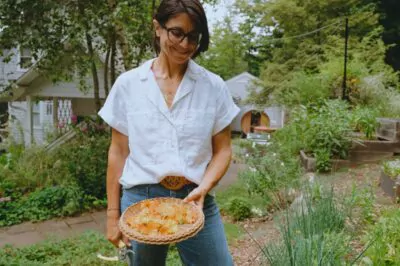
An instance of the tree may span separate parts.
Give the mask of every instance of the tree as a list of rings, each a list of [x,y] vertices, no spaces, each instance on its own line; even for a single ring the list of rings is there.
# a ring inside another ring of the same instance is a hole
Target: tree
[[[370,0],[359,1],[355,0],[277,0],[273,1],[261,0],[246,1],[242,0],[236,0],[235,9],[244,17],[242,28],[248,28],[249,21],[258,28],[262,29],[261,33],[249,39],[250,46],[267,51],[265,59],[261,65],[260,77],[263,81],[264,89],[261,94],[254,95],[253,99],[260,104],[270,101],[270,94],[278,91],[287,92],[288,87],[292,88],[293,82],[301,77],[320,73],[322,65],[333,58],[343,60],[344,46],[344,19],[349,17],[350,25],[349,58],[356,56],[360,58],[364,57],[365,63],[372,65],[374,61],[379,60],[381,54],[379,33],[381,29],[378,22],[379,15],[376,11],[376,5]],[[317,84],[319,79],[309,78],[310,83]],[[368,46],[363,43],[363,39],[368,39]]]
[[[223,23],[215,25],[214,31],[211,38],[211,44],[208,51],[198,59],[199,64],[220,75],[225,80],[245,71],[247,71],[247,64],[244,59],[245,49],[240,35],[233,30],[231,18],[225,16]]]
[[[384,41],[389,47],[386,53],[386,62],[392,66],[396,71],[400,71],[400,17],[398,13],[400,9],[400,2],[395,0],[379,0],[377,2],[379,7],[380,17],[380,23],[383,25],[384,29],[382,37]]]
[[[10,49],[18,46],[30,49],[33,56],[37,62],[36,69],[48,77],[54,82],[79,78],[80,82],[80,88],[84,91],[88,89],[85,79],[88,75],[92,76],[96,106],[96,110],[100,110],[99,90],[100,82],[98,74],[99,65],[104,63],[104,87],[107,93],[110,86],[114,81],[119,72],[138,66],[144,59],[151,56],[152,24],[152,19],[155,9],[159,5],[159,0],[145,1],[123,0],[62,0],[58,1],[48,0],[2,0],[0,4],[0,24],[2,31],[0,37],[0,44],[3,49]],[[216,0],[210,0],[205,2],[216,3]],[[9,54],[5,60],[9,59],[13,54]]]

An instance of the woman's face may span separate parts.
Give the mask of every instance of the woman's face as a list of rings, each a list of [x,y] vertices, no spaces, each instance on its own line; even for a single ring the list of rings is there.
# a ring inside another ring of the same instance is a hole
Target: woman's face
[[[182,64],[188,61],[196,51],[200,37],[201,37],[199,33],[195,31],[194,25],[191,21],[189,16],[185,13],[181,13],[169,19],[164,25],[160,25],[157,21],[154,21],[156,31],[156,35],[160,38],[160,45],[161,53],[165,54],[171,62],[178,64]]]

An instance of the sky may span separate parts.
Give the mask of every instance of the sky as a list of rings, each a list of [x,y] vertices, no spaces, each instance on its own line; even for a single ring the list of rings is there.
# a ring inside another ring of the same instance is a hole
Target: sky
[[[210,5],[206,4],[204,6],[210,30],[212,31],[213,26],[224,18],[228,11],[228,7],[233,4],[234,0],[219,0],[219,4],[214,7]]]

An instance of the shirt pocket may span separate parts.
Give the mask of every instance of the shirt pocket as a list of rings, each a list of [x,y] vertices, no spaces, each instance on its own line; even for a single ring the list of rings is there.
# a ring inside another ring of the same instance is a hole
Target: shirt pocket
[[[205,140],[209,139],[212,135],[212,131],[214,122],[214,112],[210,111],[202,110],[188,110],[184,121],[183,128],[183,133],[186,138],[190,139]]]
[[[128,113],[128,120],[129,142],[130,148],[132,151],[132,157],[142,165],[153,165],[159,163],[160,154],[165,152],[166,143],[159,131],[166,125],[162,113],[156,111],[150,112],[137,111]]]
[[[210,111],[200,110],[189,110],[186,115],[183,125],[183,137],[182,141],[184,142],[185,146],[186,161],[189,166],[200,165],[205,163],[209,161],[212,153],[212,133],[214,122],[214,112]]]

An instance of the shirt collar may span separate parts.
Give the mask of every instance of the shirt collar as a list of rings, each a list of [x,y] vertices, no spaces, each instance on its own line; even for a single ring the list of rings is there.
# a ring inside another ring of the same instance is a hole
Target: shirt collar
[[[189,61],[187,70],[186,70],[189,77],[195,80],[203,73],[203,68],[191,59]],[[147,79],[150,72],[151,72],[151,68],[152,64],[155,59],[156,58],[154,58],[147,61],[141,66],[139,68],[139,75],[141,80],[145,80]]]

